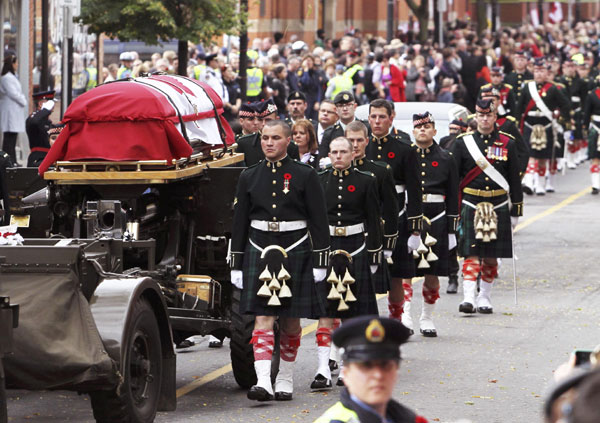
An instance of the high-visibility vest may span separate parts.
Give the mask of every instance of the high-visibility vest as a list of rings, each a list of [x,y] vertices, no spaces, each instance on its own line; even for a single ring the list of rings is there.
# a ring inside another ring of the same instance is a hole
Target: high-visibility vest
[[[328,88],[332,83],[336,86],[330,96],[331,99],[333,100],[337,94],[343,91],[348,91],[352,90],[353,83],[352,79],[343,74],[341,75],[337,75],[331,79],[328,83]]]
[[[341,402],[338,402],[331,407],[321,416],[314,423],[329,423],[333,421],[337,422],[350,423],[360,423],[356,412],[352,410],[345,407]]]
[[[263,77],[263,71],[259,68],[253,67],[247,69],[247,90],[246,95],[249,97],[255,97],[260,95],[262,89]]]
[[[359,64],[355,64],[349,68],[345,71],[343,75],[351,79],[352,80],[355,74],[358,72],[363,70],[363,67]]]
[[[199,64],[194,67],[194,79],[199,80],[200,80],[200,77],[205,73],[206,69],[206,65],[204,64]]]
[[[127,78],[131,76],[131,70],[128,68],[124,66],[122,66],[118,69],[117,78],[118,79],[123,79]]]
[[[94,67],[88,67],[85,69],[88,75],[88,78],[86,87],[86,91],[88,91],[97,86],[97,69]]]

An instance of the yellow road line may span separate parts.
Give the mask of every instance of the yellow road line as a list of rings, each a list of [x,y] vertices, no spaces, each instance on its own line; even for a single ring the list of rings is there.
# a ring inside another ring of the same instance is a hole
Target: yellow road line
[[[561,202],[538,214],[518,224],[514,231],[515,232],[523,229],[539,220],[552,214],[568,205],[584,195],[590,192],[590,187],[586,187],[586,188],[577,193],[570,196]],[[202,377],[188,384],[183,386],[176,391],[177,399],[210,382],[232,371],[232,366],[229,364],[213,371]],[[302,329],[302,337],[310,334],[316,331],[319,322],[315,322],[308,325]],[[378,300],[387,296],[387,294],[377,294],[377,300]],[[418,280],[423,278],[414,278],[413,281]]]
[[[590,192],[591,187],[587,187],[579,192],[570,196],[564,200],[559,203],[540,213],[528,219],[517,225],[514,231],[515,232],[523,229],[539,220],[552,214],[568,205],[584,195]]]

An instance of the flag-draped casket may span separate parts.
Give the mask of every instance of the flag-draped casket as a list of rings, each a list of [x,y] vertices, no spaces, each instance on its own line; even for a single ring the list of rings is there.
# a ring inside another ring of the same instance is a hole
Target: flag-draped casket
[[[145,160],[172,160],[190,156],[195,150],[191,147],[199,145],[220,147],[234,142],[233,132],[223,116],[223,103],[219,96],[206,84],[182,76],[166,75],[154,75],[103,84],[81,95],[68,107],[62,122],[66,125],[38,169],[42,175],[55,161],[99,160],[122,161]]]

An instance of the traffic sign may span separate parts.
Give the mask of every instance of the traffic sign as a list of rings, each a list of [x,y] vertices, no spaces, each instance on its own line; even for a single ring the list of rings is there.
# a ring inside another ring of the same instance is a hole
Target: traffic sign
[[[67,7],[72,9],[72,16],[76,17],[80,15],[81,7],[81,0],[59,0],[58,4],[60,8],[61,7]]]

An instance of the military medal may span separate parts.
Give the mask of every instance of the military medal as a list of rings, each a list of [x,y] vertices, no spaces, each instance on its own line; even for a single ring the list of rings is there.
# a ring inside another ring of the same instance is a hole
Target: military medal
[[[286,194],[290,192],[289,188],[289,184],[291,179],[291,175],[290,173],[286,173],[285,175],[284,173],[284,186],[283,193]]]

